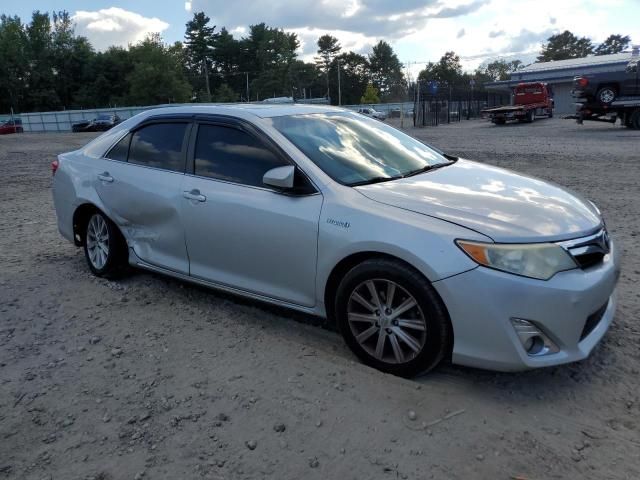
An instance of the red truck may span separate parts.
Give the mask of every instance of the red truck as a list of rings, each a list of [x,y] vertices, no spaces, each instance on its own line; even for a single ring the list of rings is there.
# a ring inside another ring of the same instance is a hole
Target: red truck
[[[509,120],[517,120],[530,123],[534,121],[536,117],[542,115],[553,118],[554,103],[552,90],[546,83],[540,82],[530,82],[528,83],[520,83],[514,89],[514,101],[513,105],[493,107],[482,110],[482,113],[490,118],[492,122],[497,125],[503,125]]]

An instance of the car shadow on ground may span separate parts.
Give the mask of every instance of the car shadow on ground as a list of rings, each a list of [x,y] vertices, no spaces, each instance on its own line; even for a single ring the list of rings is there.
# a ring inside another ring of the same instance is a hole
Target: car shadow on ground
[[[148,283],[162,282],[170,291],[181,292],[176,295],[176,301],[189,302],[189,306],[205,308],[212,303],[226,303],[231,308],[236,308],[245,313],[244,321],[251,324],[266,334],[277,336],[286,335],[304,336],[305,341],[320,350],[337,356],[346,361],[360,362],[347,348],[335,325],[319,317],[207,287],[152,272],[132,268],[130,274],[118,282],[129,288],[135,289],[140,281]],[[510,399],[516,401],[531,401],[532,395],[542,399],[541,393],[550,394],[555,393],[560,394],[567,389],[574,392],[582,388],[588,388],[588,378],[598,374],[598,367],[605,361],[611,364],[610,351],[599,344],[590,357],[582,362],[519,372],[497,372],[462,366],[454,365],[448,360],[443,361],[435,370],[407,381],[428,387],[445,384],[455,385],[471,390],[482,396],[500,394],[507,390],[511,393]],[[304,330],[296,330],[295,325],[302,325]],[[386,377],[381,372],[381,382]]]

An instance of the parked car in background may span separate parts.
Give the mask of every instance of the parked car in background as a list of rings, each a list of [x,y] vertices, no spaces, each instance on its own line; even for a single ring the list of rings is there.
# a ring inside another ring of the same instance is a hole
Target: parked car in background
[[[21,133],[23,132],[22,119],[12,119],[14,120],[9,120],[1,124],[0,125],[0,135],[4,134]]]
[[[624,70],[617,70],[585,74],[574,78],[574,86],[573,95],[580,100],[582,98],[588,101],[594,101],[604,105],[609,105],[619,97],[640,95],[640,60],[636,55],[628,64]]]
[[[459,364],[505,371],[549,366],[585,359],[607,331],[615,314],[615,287],[620,271],[619,250],[610,238],[600,212],[593,203],[557,185],[500,168],[447,155],[387,125],[348,110],[318,106],[250,105],[228,106],[186,106],[153,109],[133,117],[78,150],[60,155],[52,164],[54,201],[60,233],[84,251],[89,269],[97,276],[115,276],[127,264],[195,283],[328,318],[337,324],[348,346],[365,363],[386,372],[408,377],[433,368],[446,357]]]
[[[374,118],[378,120],[383,121],[386,119],[386,115],[382,112],[377,111],[372,107],[365,107],[357,109],[357,112],[363,115],[365,115]]]
[[[72,132],[90,132],[105,131],[110,129],[119,124],[122,120],[115,114],[101,114],[91,120],[86,120],[72,124]]]

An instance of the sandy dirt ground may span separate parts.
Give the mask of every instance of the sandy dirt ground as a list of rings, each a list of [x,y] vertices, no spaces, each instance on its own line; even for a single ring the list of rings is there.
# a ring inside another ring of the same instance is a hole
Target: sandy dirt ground
[[[115,283],[90,275],[82,253],[59,236],[51,200],[49,163],[61,152],[77,148],[92,138],[91,134],[28,134],[0,137],[0,479],[352,479],[639,479],[640,471],[640,233],[640,133],[600,123],[581,126],[557,119],[498,127],[479,121],[408,131],[450,153],[525,172],[569,186],[597,202],[624,256],[616,319],[608,334],[589,359],[578,364],[516,374],[501,374],[445,365],[425,377],[405,381],[359,365],[335,332],[320,327],[315,319],[229,296],[142,271]]]

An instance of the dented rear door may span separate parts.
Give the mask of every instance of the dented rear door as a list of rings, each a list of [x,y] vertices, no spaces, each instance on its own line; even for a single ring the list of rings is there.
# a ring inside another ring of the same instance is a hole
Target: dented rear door
[[[184,163],[186,143],[191,125],[187,122],[171,122],[163,121],[144,125],[121,140],[106,157],[121,157],[119,160],[106,158],[96,161],[96,173],[93,180],[96,189],[110,218],[120,227],[137,257],[147,263],[182,273],[188,273],[189,267],[180,212],[182,201],[182,185],[184,181]],[[128,151],[125,162],[122,156],[122,150]]]

